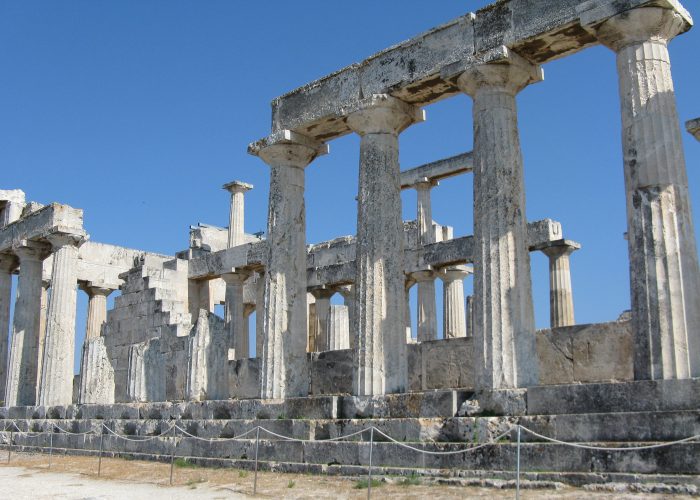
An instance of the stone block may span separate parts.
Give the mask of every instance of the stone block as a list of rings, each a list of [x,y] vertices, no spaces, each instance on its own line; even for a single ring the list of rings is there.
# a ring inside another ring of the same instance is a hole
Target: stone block
[[[352,351],[348,349],[344,350],[330,351],[318,353],[310,353],[308,356],[311,367],[311,395],[336,394],[352,394]]]

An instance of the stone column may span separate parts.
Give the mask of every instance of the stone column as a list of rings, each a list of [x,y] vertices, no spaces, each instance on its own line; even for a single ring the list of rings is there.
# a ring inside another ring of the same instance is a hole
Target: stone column
[[[527,235],[523,167],[517,122],[516,94],[527,85],[542,79],[542,70],[504,48],[498,57],[487,63],[477,63],[466,69],[457,80],[458,87],[473,98],[474,154],[474,265],[475,324],[476,388],[485,390],[524,387],[538,384],[538,369]]]
[[[441,269],[439,275],[443,282],[443,335],[445,339],[463,337],[467,336],[467,330],[465,314],[464,278],[470,274],[471,270],[467,266],[459,265]]]
[[[677,112],[667,44],[670,39],[689,28],[692,22],[685,14],[669,8],[644,7],[634,9],[604,21],[596,30],[600,42],[616,52],[621,102],[623,155],[626,186],[631,285],[632,323],[635,334],[635,379],[663,379],[700,377],[700,274],[679,120]]]
[[[466,320],[467,330],[467,337],[474,337],[474,299],[473,295],[466,296],[466,312],[467,316]]]
[[[580,249],[580,244],[569,240],[560,240],[543,245],[539,248],[549,259],[550,303],[550,328],[575,325],[573,297],[571,281],[569,256],[575,251]]]
[[[12,250],[19,257],[20,269],[13,321],[13,331],[11,343],[10,358],[8,365],[6,392],[6,403],[7,407],[18,406],[29,406],[37,404],[37,396],[39,365],[38,353],[42,286],[42,262],[47,253],[47,249],[42,245],[27,241],[23,241]]]
[[[250,339],[250,329],[249,327],[250,319],[250,315],[254,312],[256,308],[255,304],[244,303],[244,308],[243,315],[244,313],[243,330],[243,334],[246,338]],[[249,339],[249,354],[248,352],[249,357],[252,357],[252,353],[250,350],[250,341]],[[256,350],[257,348],[257,342],[256,344]]]
[[[405,281],[404,289],[405,297],[405,327],[406,343],[414,343],[412,332],[412,320],[410,298],[410,291],[411,287],[415,285],[415,281],[410,275]]]
[[[344,285],[337,288],[338,293],[340,293],[344,300],[344,304],[348,309],[349,335],[349,348],[354,350],[356,343],[356,337],[357,331],[356,327],[355,304],[355,286],[351,284],[349,285]]]
[[[238,272],[222,274],[221,277],[226,283],[226,295],[225,299],[226,305],[226,322],[228,329],[228,348],[234,350],[234,360],[249,359],[249,338],[246,326],[245,307],[243,293],[244,282],[250,277],[250,273],[245,271],[236,271]]]
[[[264,319],[265,315],[264,312],[265,308],[264,304],[265,298],[265,280],[263,271],[261,269],[256,275],[255,288],[256,286],[256,326],[255,324],[256,332],[256,358],[262,358],[263,347],[264,343]]]
[[[89,283],[82,287],[88,296],[88,312],[86,328],[86,339],[93,339],[101,336],[101,331],[102,325],[106,322],[107,314],[107,298],[114,291],[109,288]]]
[[[329,322],[331,305],[330,300],[336,291],[328,289],[314,289],[309,292],[315,297],[315,308],[316,322],[315,351],[321,352],[330,350],[329,333]]]
[[[253,185],[238,181],[234,181],[224,185],[223,189],[231,193],[230,220],[228,234],[228,248],[234,247],[243,243],[244,235],[244,193],[254,188]]]
[[[269,255],[265,275],[264,341],[261,374],[261,398],[281,398],[308,395],[310,381],[306,357],[307,337],[306,266],[306,233],[304,193],[305,185],[305,167],[318,156],[327,152],[327,147],[302,135],[289,131],[281,131],[250,147],[249,151],[257,155],[271,167],[267,240]]]
[[[39,383],[42,379],[42,373],[43,357],[46,334],[46,328],[48,312],[49,296],[49,290],[51,286],[51,282],[47,279],[43,279],[42,282],[40,308],[39,331],[39,338],[37,351],[38,367],[37,380]],[[43,264],[47,264],[45,260]]]
[[[437,312],[435,288],[435,272],[431,270],[425,270],[412,273],[411,274],[417,284],[418,297],[417,304],[418,309],[417,322],[417,342],[437,340]]]
[[[405,391],[407,386],[405,322],[404,257],[404,236],[400,192],[398,134],[410,125],[424,118],[421,110],[387,95],[375,95],[361,102],[357,109],[348,116],[347,125],[361,136],[358,199],[356,254],[356,310],[358,334],[354,363],[354,391],[356,395],[375,395]]]
[[[330,305],[329,322],[329,344],[328,351],[349,349],[349,308],[344,305]]]
[[[12,274],[17,267],[17,259],[12,255],[4,254],[0,254],[0,401],[5,401],[5,392],[7,380],[8,354],[8,342],[10,322],[10,312],[12,285]]]
[[[700,141],[700,118],[697,118],[686,122],[686,127],[687,131],[691,134],[699,141]]]
[[[51,294],[47,316],[46,337],[44,347],[41,383],[39,389],[39,403],[43,406],[71,405],[73,398],[73,389],[77,277],[77,262],[78,248],[85,239],[84,235],[62,234],[55,234],[48,237],[53,249],[53,267],[51,285]]]

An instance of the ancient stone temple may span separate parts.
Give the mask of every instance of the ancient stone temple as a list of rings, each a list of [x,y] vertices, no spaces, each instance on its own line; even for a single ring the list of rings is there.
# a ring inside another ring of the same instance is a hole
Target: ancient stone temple
[[[185,420],[204,437],[216,437],[259,424],[314,441],[301,448],[270,439],[262,460],[309,466],[332,464],[345,474],[366,464],[366,443],[325,443],[321,440],[370,425],[381,426],[398,439],[417,442],[426,449],[447,450],[457,442],[488,441],[514,421],[565,442],[662,443],[700,434],[700,272],[682,142],[685,138],[677,112],[667,44],[693,26],[689,14],[677,0],[501,0],[273,100],[271,134],[247,146],[270,170],[268,224],[265,239],[244,231],[245,196],[257,196],[253,186],[238,180],[223,185],[222,208],[230,193],[230,227],[192,226],[189,247],[172,256],[92,242],[83,226],[83,211],[66,205],[29,203],[21,190],[0,191],[0,333],[0,426],[13,422],[28,430],[48,418],[85,429],[98,417],[120,432],[127,424],[144,436],[153,430],[147,420]],[[569,240],[554,211],[551,219],[527,220],[516,100],[521,89],[544,80],[543,64],[599,44],[615,52],[619,79],[630,267],[631,312],[629,318],[598,324],[576,324],[570,269],[586,245]],[[357,234],[310,245],[306,238],[305,167],[329,151],[328,143],[347,134],[358,134]],[[618,460],[609,453],[547,444],[531,437],[523,448],[532,469],[557,473],[609,474],[594,481],[614,480],[616,474],[660,474],[672,478],[700,474],[700,443],[688,442]],[[463,93],[473,99],[473,151],[407,169],[400,166],[399,135],[424,119],[430,104]],[[455,237],[452,228],[432,219],[431,191],[443,178],[473,174],[474,234]],[[509,443],[494,443],[479,454],[424,458],[423,468],[512,470],[515,453]],[[551,329],[535,331],[530,262],[531,252],[542,252],[549,260]],[[76,293],[88,294],[89,307],[79,375],[74,373]],[[386,442],[376,444],[375,466],[413,468],[418,459]],[[417,190],[416,219],[402,221],[401,190]],[[198,448],[198,453],[245,462],[244,438],[240,449]],[[442,318],[436,306],[436,280],[442,281]],[[699,119],[686,123],[686,129],[700,141]],[[417,310],[410,311],[408,292],[417,287]],[[465,297],[464,280],[474,280],[473,296]],[[11,295],[12,274],[18,274],[16,298]],[[409,330],[412,316],[417,317],[417,332]],[[87,438],[83,447],[94,449],[96,441]],[[223,303],[223,318],[214,312]]]

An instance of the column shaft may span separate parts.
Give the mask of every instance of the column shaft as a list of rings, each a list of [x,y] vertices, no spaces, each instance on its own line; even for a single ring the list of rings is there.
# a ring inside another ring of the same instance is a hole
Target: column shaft
[[[88,314],[86,328],[86,339],[92,339],[100,337],[103,324],[107,321],[107,298],[112,290],[92,287],[87,287],[87,291],[89,299],[88,304]]]
[[[245,325],[246,319],[245,315],[244,292],[244,284],[249,275],[246,273],[229,273],[221,276],[226,283],[226,294],[225,298],[226,306],[226,321],[228,326],[229,348],[234,350],[234,360],[249,359],[249,339]]]
[[[330,290],[320,289],[311,291],[315,298],[316,333],[315,340],[315,351],[322,352],[330,350],[330,315],[331,305],[330,300],[335,291]]]
[[[574,325],[575,323],[573,295],[570,271],[570,254],[581,246],[576,243],[564,240],[550,244],[542,250],[549,259],[550,297],[550,328]]]
[[[434,273],[429,270],[424,272],[412,273],[417,282],[417,305],[418,309],[417,320],[417,342],[437,340],[437,312]]]
[[[465,305],[464,286],[463,279],[467,276],[468,272],[466,266],[459,266],[452,268],[448,268],[441,271],[439,275],[443,281],[443,333],[445,339],[463,337],[467,336],[467,331],[465,315]]]
[[[0,256],[0,401],[5,401],[5,394],[7,379],[8,355],[8,341],[10,322],[10,312],[12,284],[12,272],[16,266],[15,258],[11,256]]]

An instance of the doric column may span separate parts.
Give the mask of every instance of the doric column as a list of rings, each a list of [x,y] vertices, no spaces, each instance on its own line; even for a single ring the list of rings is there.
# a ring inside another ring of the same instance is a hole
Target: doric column
[[[411,275],[417,284],[418,297],[417,304],[418,311],[417,318],[417,342],[437,340],[437,313],[435,287],[435,272],[431,270],[425,270],[411,273]]]
[[[549,259],[550,305],[550,328],[574,325],[575,323],[573,296],[571,281],[569,256],[575,251],[580,249],[580,244],[569,240],[558,240],[538,247]]]
[[[470,274],[471,269],[463,265],[445,267],[439,271],[439,276],[443,282],[443,335],[445,339],[463,337],[467,336],[467,330],[465,316],[465,311],[464,278]]]
[[[0,401],[5,401],[5,394],[7,379],[8,355],[8,342],[10,322],[10,314],[12,283],[12,274],[17,267],[17,259],[13,255],[5,254],[0,254]]]
[[[699,141],[700,141],[700,118],[697,118],[686,122],[686,127],[687,131],[691,134]]]
[[[405,327],[406,343],[414,343],[412,332],[412,320],[410,298],[410,291],[411,287],[415,285],[415,281],[409,274],[404,283],[404,287],[405,315]]]
[[[267,240],[269,253],[265,276],[264,340],[261,376],[261,397],[266,398],[279,398],[308,395],[309,381],[306,353],[307,310],[306,293],[306,233],[304,193],[305,185],[305,167],[318,156],[327,152],[327,146],[290,131],[281,131],[251,146],[249,151],[258,156],[271,167]]]
[[[330,300],[335,292],[333,289],[320,288],[311,290],[310,293],[314,296],[315,300],[316,329],[315,344],[315,351],[321,352],[330,350],[329,333],[329,322],[331,305]]]
[[[44,278],[42,282],[40,308],[39,331],[39,336],[37,352],[38,365],[37,382],[42,381],[42,369],[44,348],[46,336],[46,328],[48,312],[49,296],[49,290],[51,286],[51,280]]]
[[[256,358],[262,358],[264,339],[264,315],[265,285],[264,271],[260,270],[256,274],[255,282],[256,294],[256,302],[255,307],[256,315],[255,334],[256,342]]]
[[[51,285],[51,294],[49,302],[40,386],[39,391],[39,404],[46,406],[67,405],[72,404],[74,367],[76,301],[77,283],[77,262],[78,248],[85,240],[85,235],[63,234],[54,234],[47,237],[53,249],[53,267]]]
[[[631,285],[632,321],[635,337],[635,379],[665,379],[700,377],[700,275],[680,126],[677,112],[667,44],[670,39],[689,28],[692,23],[686,13],[659,7],[644,7],[634,9],[609,19],[596,27],[595,32],[602,43],[616,52],[621,103],[623,156],[626,189]]]
[[[243,334],[246,338],[250,339],[250,329],[249,326],[250,320],[250,316],[256,309],[255,304],[249,303],[245,303],[243,312],[244,316],[243,327]],[[250,350],[250,341],[249,339],[249,349],[248,356],[251,357],[252,353]],[[257,342],[256,344],[256,350],[257,348]],[[257,351],[256,354],[257,357]]]
[[[328,336],[329,340],[328,351],[348,349],[350,347],[349,342],[349,310],[348,306],[342,305],[330,305],[329,322],[329,332]]]
[[[39,365],[38,353],[42,283],[42,262],[47,254],[47,248],[43,245],[23,240],[13,251],[19,257],[20,269],[14,313],[10,357],[8,365],[6,392],[6,403],[7,407],[18,406],[28,406],[35,405],[37,401],[37,396]]]
[[[356,337],[357,331],[356,327],[355,304],[355,289],[354,285],[351,284],[338,287],[337,290],[342,296],[344,300],[344,304],[348,309],[349,335],[349,348],[354,350],[356,343]]]
[[[243,243],[244,231],[244,196],[245,192],[253,189],[253,185],[238,181],[234,181],[224,185],[223,189],[231,193],[230,220],[228,232],[228,248],[234,247]]]
[[[249,337],[247,333],[245,312],[244,295],[243,287],[245,282],[250,276],[249,272],[242,270],[237,270],[236,272],[223,274],[220,277],[225,281],[226,285],[225,306],[226,316],[225,320],[228,328],[228,348],[234,350],[234,360],[249,359]]]
[[[102,325],[106,322],[107,316],[107,298],[113,291],[113,289],[91,283],[89,283],[81,288],[88,294],[88,312],[86,328],[86,339],[93,339],[101,336]]]
[[[473,295],[466,296],[466,315],[467,337],[474,337],[474,299]]]
[[[542,80],[542,70],[504,47],[488,62],[473,62],[457,79],[458,87],[473,98],[474,155],[474,283],[475,307],[476,389],[492,389],[526,387],[538,383],[538,368],[534,331],[534,317],[527,236],[523,167],[517,122],[516,94],[527,85]]]
[[[387,95],[375,95],[362,102],[347,118],[347,125],[361,136],[360,153],[356,252],[356,310],[358,333],[354,362],[354,390],[356,395],[374,395],[406,391],[407,385],[404,273],[403,265],[404,236],[400,192],[398,134],[410,125],[424,119],[423,111]]]

